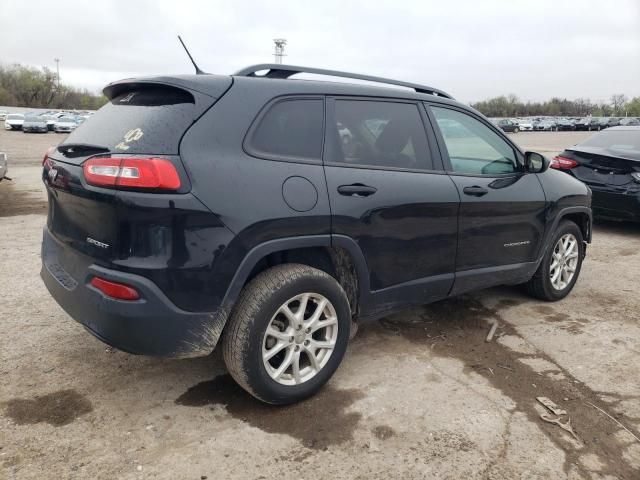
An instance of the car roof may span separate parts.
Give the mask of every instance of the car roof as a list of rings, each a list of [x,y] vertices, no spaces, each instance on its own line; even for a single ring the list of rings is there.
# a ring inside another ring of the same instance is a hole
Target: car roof
[[[307,79],[280,79],[253,77],[241,77],[233,76],[234,82],[250,83],[259,88],[271,87],[278,91],[290,90],[292,94],[298,93],[355,96],[363,96],[397,98],[439,102],[459,105],[459,103],[454,100],[415,91],[408,88],[396,86],[381,86],[338,81]]]
[[[457,106],[478,113],[472,108],[447,97],[420,92],[400,86],[383,86],[344,81],[339,81],[292,78],[266,78],[258,76],[202,74],[181,74],[177,75],[169,75],[131,78],[114,82],[106,86],[104,90],[106,96],[110,98],[119,85],[134,83],[167,84],[216,97],[220,94],[220,83],[232,79],[233,82],[263,90],[268,88],[273,91],[274,96],[281,95],[310,94],[327,95],[365,96],[427,101]]]

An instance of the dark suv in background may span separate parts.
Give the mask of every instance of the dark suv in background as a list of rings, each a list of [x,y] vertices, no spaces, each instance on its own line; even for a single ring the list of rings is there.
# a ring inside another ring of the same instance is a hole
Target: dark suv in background
[[[42,249],[42,278],[54,298],[73,317],[104,342],[131,353],[180,357],[208,355],[220,340],[228,369],[241,386],[259,399],[274,404],[292,403],[313,394],[328,380],[341,362],[356,322],[375,319],[401,309],[500,284],[525,284],[532,295],[551,302],[566,297],[576,282],[591,234],[590,190],[578,180],[548,168],[549,161],[537,153],[524,153],[486,118],[437,89],[399,81],[339,72],[280,65],[257,65],[231,75],[186,75],[131,79],[112,83],[103,90],[110,102],[45,157],[42,177],[50,199]],[[406,89],[289,79],[301,71],[402,86]]]

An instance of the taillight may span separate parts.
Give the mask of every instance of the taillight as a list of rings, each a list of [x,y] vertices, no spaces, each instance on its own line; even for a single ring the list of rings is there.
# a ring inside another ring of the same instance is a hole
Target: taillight
[[[550,167],[556,169],[564,170],[568,170],[578,166],[578,162],[572,159],[558,155],[551,160]]]
[[[83,168],[85,179],[91,185],[116,188],[129,188],[175,190],[179,189],[181,185],[179,174],[174,166],[169,160],[158,158],[126,157],[107,157],[90,159],[84,163]]]
[[[55,149],[55,148],[56,147],[52,146],[47,149],[43,158],[42,165],[45,166],[49,157],[51,154]]]
[[[93,277],[90,284],[108,296],[120,300],[136,300],[140,298],[140,296],[136,289],[128,285],[123,284],[106,280],[99,277]]]

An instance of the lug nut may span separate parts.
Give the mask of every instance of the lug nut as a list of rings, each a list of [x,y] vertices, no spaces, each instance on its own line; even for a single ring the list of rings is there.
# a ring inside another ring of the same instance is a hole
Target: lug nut
[[[305,346],[307,346],[311,343],[310,342],[309,340],[305,340],[304,343]]]
[[[302,326],[301,325],[297,325],[297,330],[301,330],[302,328]]]
[[[292,335],[290,338],[289,336],[289,341],[290,343],[294,342],[294,338]]]
[[[300,348],[297,344],[295,347],[295,351],[299,351]]]
[[[306,333],[310,333],[310,328],[307,328],[306,331]]]

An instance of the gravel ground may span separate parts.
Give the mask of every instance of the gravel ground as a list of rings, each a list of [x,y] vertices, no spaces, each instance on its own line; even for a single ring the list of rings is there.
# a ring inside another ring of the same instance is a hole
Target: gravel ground
[[[41,230],[45,222],[45,196],[39,180],[39,162],[47,146],[63,138],[52,134],[38,136],[1,131],[0,149],[9,152],[13,182],[0,182],[0,325],[0,478],[155,478],[164,479],[241,478],[418,478],[517,479],[640,478],[640,303],[637,274],[640,268],[640,226],[599,222],[575,291],[562,302],[550,304],[532,300],[515,287],[496,288],[395,315],[361,327],[336,375],[318,396],[293,407],[277,408],[261,405],[236,387],[227,374],[218,352],[207,358],[188,360],[163,360],[129,355],[106,347],[69,318],[48,295],[39,277]],[[577,132],[522,132],[511,137],[526,148],[552,154],[588,135]],[[549,397],[566,411],[575,437],[565,430],[540,418],[545,409],[535,400],[539,396]],[[499,321],[496,339],[488,344],[485,340],[491,321]]]

